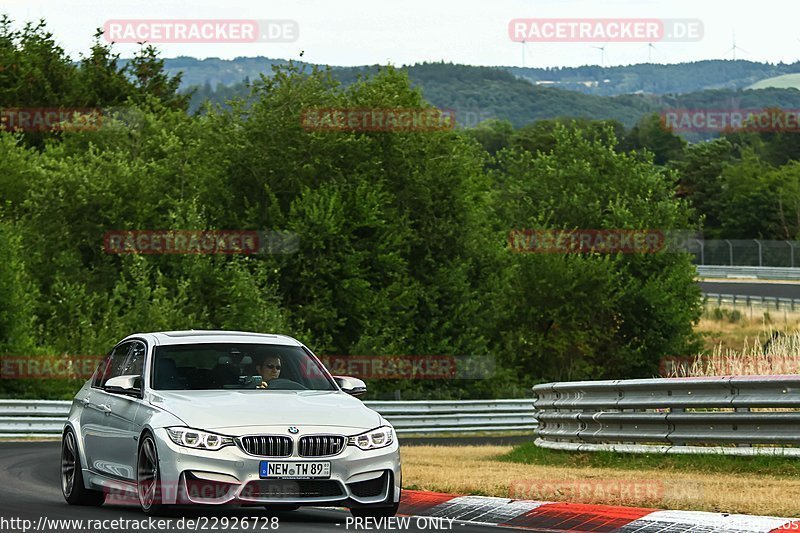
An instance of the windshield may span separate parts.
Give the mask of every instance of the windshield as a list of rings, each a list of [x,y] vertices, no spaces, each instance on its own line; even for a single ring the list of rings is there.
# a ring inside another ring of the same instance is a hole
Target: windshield
[[[155,348],[151,373],[151,387],[156,390],[260,389],[265,391],[284,390],[337,390],[325,368],[308,352],[301,347],[269,344],[229,344],[210,343],[161,346]]]

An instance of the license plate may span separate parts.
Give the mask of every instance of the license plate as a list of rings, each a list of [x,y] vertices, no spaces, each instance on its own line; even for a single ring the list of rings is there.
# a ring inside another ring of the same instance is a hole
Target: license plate
[[[275,461],[260,461],[259,472],[261,478],[290,479],[330,478],[330,462],[297,462]]]

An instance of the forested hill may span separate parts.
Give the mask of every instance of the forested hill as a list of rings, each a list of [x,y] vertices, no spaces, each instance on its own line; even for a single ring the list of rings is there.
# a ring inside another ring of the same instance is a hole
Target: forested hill
[[[443,82],[454,73],[454,69],[460,69],[466,76],[468,71],[476,69],[486,77],[489,70],[510,73],[533,83],[590,94],[609,96],[641,92],[655,94],[678,94],[713,89],[741,89],[763,79],[786,74],[800,73],[800,62],[771,64],[740,60],[708,60],[688,63],[670,64],[656,64],[648,63],[624,66],[604,67],[593,65],[578,67],[535,68],[501,67],[484,68],[440,63],[425,63],[407,67],[412,76]],[[171,74],[183,72],[183,87],[209,85],[215,89],[219,83],[229,86],[245,80],[258,78],[259,74],[271,72],[271,64],[286,64],[285,60],[260,57],[240,57],[229,61],[216,58],[200,59],[184,57],[165,60],[165,70]],[[375,71],[377,66],[359,67],[334,67],[342,76],[354,78],[357,73],[364,71]]]
[[[437,68],[422,68],[412,67],[406,70],[413,85],[421,90],[426,100],[438,107],[455,110],[460,124],[468,127],[490,118],[508,119],[518,127],[538,119],[566,116],[594,119],[615,119],[628,126],[635,124],[643,114],[659,110],[658,98],[641,95],[604,97],[538,86],[514,76],[509,72],[494,68],[442,65]],[[193,88],[192,108],[197,109],[206,99],[219,105],[233,97],[245,97],[249,92],[244,82],[230,87],[218,85],[215,90],[210,84]],[[361,69],[334,69],[333,76],[344,84],[354,83],[359,75],[378,73],[378,66]]]
[[[800,108],[800,91],[793,89],[763,89],[759,90],[719,89],[669,95],[637,94],[602,96],[538,85],[498,68],[445,64],[423,64],[405,68],[413,85],[421,90],[427,101],[441,108],[454,109],[461,125],[469,127],[489,118],[506,119],[518,128],[536,120],[568,116],[572,117],[603,120],[612,118],[630,128],[645,115],[668,108],[731,107],[761,108],[766,107]],[[249,93],[244,83],[231,86],[218,85],[215,89],[209,82],[195,89],[191,108],[196,109],[206,100],[220,104],[235,96],[244,97]],[[354,83],[359,75],[376,74],[380,68],[373,66],[360,68],[333,68],[333,76],[344,84]]]
[[[615,95],[641,92],[656,94],[679,94],[714,89],[742,89],[758,81],[775,76],[800,72],[800,62],[772,64],[740,60],[709,60],[679,64],[642,64],[614,67],[589,66],[545,69],[508,67],[507,71],[532,82],[570,90],[600,95]]]

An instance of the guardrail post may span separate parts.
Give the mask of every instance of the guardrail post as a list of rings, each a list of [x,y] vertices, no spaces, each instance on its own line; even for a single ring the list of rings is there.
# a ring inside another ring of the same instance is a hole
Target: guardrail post
[[[738,407],[733,410],[736,412],[751,412],[751,409],[748,407]],[[746,448],[752,447],[752,445],[748,443],[739,443],[738,442],[737,447],[741,447]]]
[[[756,243],[758,247],[759,263],[759,267],[763,266],[762,255],[762,246],[761,242],[757,239],[753,239]]]
[[[674,446],[682,446],[687,443],[680,441],[673,441],[669,439],[669,435],[673,433],[675,426],[671,423],[669,423],[669,416],[667,418],[669,425],[669,429],[667,437]],[[669,413],[684,413],[686,408],[679,407],[673,407],[669,408]]]
[[[697,241],[700,251],[700,263],[701,265],[705,265],[704,258],[704,242],[698,239],[693,239],[696,243]]]

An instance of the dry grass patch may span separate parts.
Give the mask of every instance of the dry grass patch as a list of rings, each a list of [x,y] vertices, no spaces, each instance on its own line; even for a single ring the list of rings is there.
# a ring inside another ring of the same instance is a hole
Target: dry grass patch
[[[502,446],[403,446],[403,479],[405,488],[460,494],[471,494],[503,497],[536,496],[527,499],[659,508],[799,517],[800,479],[754,474],[705,472],[679,468],[641,468],[631,469],[531,464],[523,464],[499,459],[512,451],[512,447]],[[528,490],[521,494],[520,487]]]
[[[679,377],[690,376],[712,376],[795,375],[800,374],[800,330],[789,334],[774,331],[763,335],[759,335],[752,339],[745,339],[741,349],[725,348],[721,343],[709,354],[697,355],[685,364],[677,367],[673,374]]]
[[[710,352],[721,346],[725,349],[740,350],[746,340],[771,334],[776,331],[783,333],[789,333],[800,330],[800,311],[795,311],[755,308],[711,307],[707,306],[701,319],[694,329],[704,338],[704,352]]]
[[[800,374],[800,312],[789,313],[777,310],[780,320],[776,320],[776,310],[756,312],[754,317],[750,319],[747,309],[739,310],[714,308],[705,312],[695,330],[704,338],[704,348],[702,353],[690,358],[681,358],[685,361],[670,375],[677,376],[763,375],[773,375]]]

